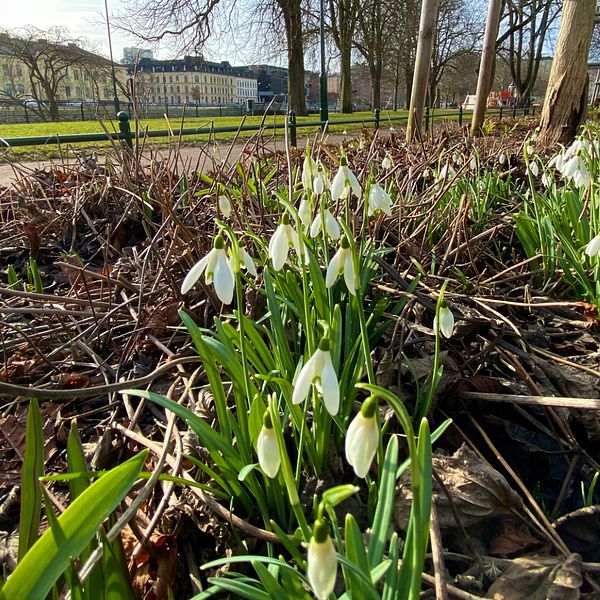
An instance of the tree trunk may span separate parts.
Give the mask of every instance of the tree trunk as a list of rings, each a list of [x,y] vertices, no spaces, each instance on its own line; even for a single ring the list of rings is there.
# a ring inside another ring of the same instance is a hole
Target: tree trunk
[[[478,78],[475,106],[471,126],[471,135],[479,135],[484,120],[488,94],[490,90],[496,52],[495,44],[498,31],[502,7],[502,0],[489,0],[488,11],[483,47]]]
[[[419,33],[412,89],[406,134],[407,142],[411,142],[417,132],[421,127],[425,105],[434,38],[435,27],[437,20],[439,5],[439,0],[423,0],[421,11]]]
[[[538,143],[541,148],[560,143],[570,145],[585,117],[588,84],[587,61],[594,25],[596,0],[564,0],[560,29],[543,108]]]
[[[305,79],[302,22],[301,6],[299,0],[277,0],[284,17],[288,47],[288,105],[289,109],[295,111],[297,116],[307,116],[305,96]]]
[[[381,76],[382,72],[381,63],[369,61],[369,70],[371,79],[372,93],[371,99],[372,103],[372,110],[375,110],[377,108],[381,108]]]
[[[341,74],[340,90],[341,110],[342,113],[353,113],[352,100],[351,62],[351,45],[340,49],[341,54],[340,58]]]

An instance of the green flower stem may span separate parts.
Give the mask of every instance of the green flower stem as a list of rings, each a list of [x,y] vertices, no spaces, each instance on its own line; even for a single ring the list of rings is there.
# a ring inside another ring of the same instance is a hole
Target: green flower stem
[[[244,437],[243,442],[240,447],[244,460],[248,463],[251,459],[249,448],[251,447],[250,441],[248,437],[248,411],[251,401],[249,377],[246,353],[246,341],[244,327],[244,316],[242,311],[243,303],[243,297],[241,276],[239,268],[235,270],[236,286],[237,313],[239,328],[239,333],[241,357],[244,382],[244,388],[246,400],[246,406],[240,406],[236,400],[237,415],[240,425],[240,430]],[[239,250],[236,248],[234,252],[234,262],[236,259],[239,265]]]
[[[276,402],[271,401],[268,405],[268,409],[277,439],[281,458],[281,470],[288,494],[291,508],[302,531],[305,542],[310,542],[311,534],[311,530],[306,519],[301,506],[296,483],[282,433],[282,428],[277,426],[280,422]]]

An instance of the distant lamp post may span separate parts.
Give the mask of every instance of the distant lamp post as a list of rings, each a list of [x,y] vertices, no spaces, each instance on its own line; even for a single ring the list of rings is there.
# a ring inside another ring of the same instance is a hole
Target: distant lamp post
[[[115,115],[120,111],[120,107],[117,89],[115,66],[114,64],[113,55],[109,16],[108,7],[108,0],[104,0],[107,28],[110,62],[111,60],[111,68],[113,88],[114,100]]]
[[[324,0],[320,0],[320,40],[321,62],[320,87],[320,120],[324,122],[328,121],[328,103],[327,80],[325,56],[325,34],[324,11]],[[326,125],[321,125],[323,129]]]

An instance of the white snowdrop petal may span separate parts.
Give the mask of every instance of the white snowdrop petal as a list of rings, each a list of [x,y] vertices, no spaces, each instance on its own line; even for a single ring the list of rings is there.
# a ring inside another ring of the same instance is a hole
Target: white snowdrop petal
[[[214,278],[214,283],[215,291],[220,300],[225,304],[229,304],[232,302],[235,282],[234,275],[232,272],[226,256],[224,250],[217,250],[219,254],[215,265]]]
[[[204,271],[210,260],[213,249],[199,261],[195,264],[185,277],[181,287],[181,293],[184,294],[188,292],[196,283],[201,276]]]
[[[263,426],[259,434],[257,441],[257,454],[261,468],[268,477],[272,478],[276,477],[280,467],[280,455],[276,435],[273,428],[267,428]]]
[[[312,538],[308,548],[307,559],[307,576],[312,589],[315,595],[318,600],[326,600],[334,590],[337,573],[337,558],[333,542],[329,536],[324,542],[318,543]]]

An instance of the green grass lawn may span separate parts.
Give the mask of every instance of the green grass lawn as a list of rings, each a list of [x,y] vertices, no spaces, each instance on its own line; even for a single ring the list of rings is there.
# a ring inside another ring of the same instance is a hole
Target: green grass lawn
[[[113,132],[118,130],[118,124],[116,120],[110,121],[86,121],[0,125],[0,138],[26,137],[92,133]],[[225,116],[208,119],[204,117],[190,117],[183,119],[147,119],[138,121],[138,129],[151,131],[172,129],[235,127],[241,124],[243,118],[236,116]],[[110,148],[110,142],[90,142],[71,144],[66,148],[60,148],[53,142],[46,145],[28,146],[0,149],[0,160],[53,157],[62,156],[77,148]],[[373,127],[374,114],[370,112],[359,112],[351,114],[331,113],[329,131],[333,133],[355,132],[364,127]],[[380,127],[404,126],[408,112],[404,110],[398,111],[380,111]],[[236,133],[226,132],[222,133],[195,135],[187,135],[181,138],[184,144],[202,143],[208,141],[211,135],[221,141],[233,140]],[[264,123],[267,135],[284,136],[284,129],[271,129],[272,124],[283,124],[285,119],[283,115],[265,116]],[[298,138],[314,135],[319,127],[298,127]],[[244,121],[244,125],[259,126],[263,120],[263,116],[248,116]],[[297,118],[298,124],[319,122],[318,115]],[[164,145],[169,142],[167,137],[151,138],[152,143]],[[246,139],[254,135],[253,131],[240,132],[240,139]],[[352,123],[341,123],[336,125],[336,121],[349,121],[356,121]],[[446,110],[438,112],[446,115],[450,112],[459,112]],[[131,128],[136,127],[132,121]]]

